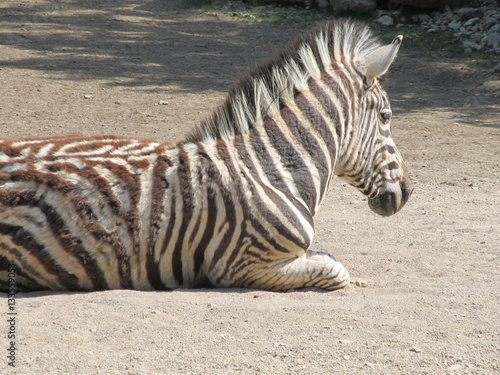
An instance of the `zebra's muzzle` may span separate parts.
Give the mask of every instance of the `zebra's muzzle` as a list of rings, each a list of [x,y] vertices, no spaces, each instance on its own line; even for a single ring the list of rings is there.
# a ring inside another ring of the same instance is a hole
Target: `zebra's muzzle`
[[[400,181],[389,189],[381,193],[374,198],[368,200],[369,207],[376,213],[383,216],[389,216],[398,212],[405,204],[413,191],[414,187],[410,180],[404,179],[406,180]]]

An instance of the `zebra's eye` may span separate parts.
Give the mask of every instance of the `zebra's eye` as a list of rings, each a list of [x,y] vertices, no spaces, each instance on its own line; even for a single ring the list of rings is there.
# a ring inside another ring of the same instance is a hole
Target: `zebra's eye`
[[[389,122],[391,118],[392,114],[392,111],[388,109],[383,109],[380,113],[381,116],[384,122],[385,123]]]

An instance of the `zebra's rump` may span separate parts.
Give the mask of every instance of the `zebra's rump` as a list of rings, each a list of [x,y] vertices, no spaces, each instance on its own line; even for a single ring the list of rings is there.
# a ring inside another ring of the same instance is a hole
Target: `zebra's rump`
[[[131,271],[130,261],[136,254],[139,247],[140,216],[139,203],[144,183],[143,174],[153,174],[152,163],[158,162],[157,151],[172,149],[172,145],[148,142],[116,137],[92,137],[69,136],[47,139],[1,140],[0,165],[0,263],[13,262],[12,254],[18,263],[18,288],[40,289],[92,290],[132,286],[133,273],[140,274],[141,270]]]

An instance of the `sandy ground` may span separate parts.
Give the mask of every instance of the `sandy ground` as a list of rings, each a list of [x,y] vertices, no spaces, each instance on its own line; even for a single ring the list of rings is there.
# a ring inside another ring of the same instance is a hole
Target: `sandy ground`
[[[417,187],[407,206],[396,216],[381,219],[369,210],[365,199],[355,190],[335,180],[317,218],[314,249],[331,251],[350,271],[352,277],[366,280],[367,287],[351,286],[342,291],[328,293],[311,290],[283,293],[228,289],[181,290],[172,292],[111,291],[95,293],[40,293],[18,294],[16,301],[15,369],[8,366],[8,299],[0,299],[0,374],[448,374],[491,374],[499,372],[500,308],[499,296],[500,188],[499,76],[492,75],[492,62],[453,59],[443,53],[408,50],[404,43],[386,86],[393,103],[395,137]],[[221,101],[228,86],[237,75],[269,56],[303,29],[298,26],[279,26],[235,20],[185,7],[183,1],[76,0],[72,1],[4,0],[0,5],[0,135],[4,137],[77,133],[124,135],[162,140],[177,140]]]

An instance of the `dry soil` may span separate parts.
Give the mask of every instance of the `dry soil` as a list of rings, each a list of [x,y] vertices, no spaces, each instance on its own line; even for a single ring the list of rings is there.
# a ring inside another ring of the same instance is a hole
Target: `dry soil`
[[[407,49],[404,43],[385,86],[392,101],[394,135],[417,187],[403,212],[386,219],[373,214],[358,191],[335,180],[316,220],[317,234],[313,248],[332,252],[349,270],[354,279],[366,280],[366,287],[352,285],[341,291],[327,293],[313,290],[279,293],[233,289],[181,290],[170,292],[111,291],[94,293],[20,293],[16,300],[16,368],[7,366],[7,299],[0,299],[0,374],[444,374],[491,374],[499,372],[500,326],[499,278],[500,208],[499,180],[500,172],[500,77],[492,73],[492,62],[453,58],[439,51],[431,52]],[[229,84],[241,73],[265,59],[304,29],[298,25],[281,26],[235,19],[190,8],[181,0],[128,1],[124,0],[3,0],[0,5],[0,136],[5,137],[69,134],[113,134],[161,140],[178,140],[222,101]]]

